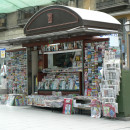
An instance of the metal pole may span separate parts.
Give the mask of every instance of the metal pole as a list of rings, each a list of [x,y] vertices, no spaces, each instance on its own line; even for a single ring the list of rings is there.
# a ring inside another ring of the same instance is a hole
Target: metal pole
[[[127,45],[128,49],[128,56],[127,54],[128,60],[128,66],[130,71],[130,34],[128,34],[128,47]]]
[[[122,59],[123,61],[122,54],[122,45],[121,40],[122,42],[121,38],[119,38],[119,42],[120,50],[120,59],[121,71],[123,67],[122,64]]]
[[[84,42],[82,40],[82,95],[84,95]]]

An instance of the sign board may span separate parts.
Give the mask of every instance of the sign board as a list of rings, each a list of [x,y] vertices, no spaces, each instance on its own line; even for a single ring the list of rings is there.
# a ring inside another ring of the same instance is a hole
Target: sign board
[[[5,50],[1,50],[1,58],[5,58]]]
[[[99,37],[104,38],[109,38],[110,40],[109,39],[110,45],[110,47],[114,46],[115,47],[119,47],[119,39],[118,34],[111,34],[107,35],[103,35]]]
[[[6,50],[6,48],[0,48],[0,51],[2,51]]]
[[[82,26],[83,23],[80,16],[74,11],[73,10],[63,6],[49,6],[47,7],[42,9],[35,14],[28,22],[25,26],[24,31],[25,34],[27,35],[42,34],[51,33],[53,32],[66,30],[77,27]],[[43,20],[44,18],[44,22]]]

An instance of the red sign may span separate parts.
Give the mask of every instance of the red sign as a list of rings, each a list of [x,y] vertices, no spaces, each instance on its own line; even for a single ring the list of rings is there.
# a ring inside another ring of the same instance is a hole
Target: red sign
[[[47,14],[48,18],[48,23],[52,23],[52,15],[53,17],[52,13],[49,13]]]
[[[63,114],[67,114],[71,115],[72,111],[72,99],[66,98],[64,100],[63,110]]]

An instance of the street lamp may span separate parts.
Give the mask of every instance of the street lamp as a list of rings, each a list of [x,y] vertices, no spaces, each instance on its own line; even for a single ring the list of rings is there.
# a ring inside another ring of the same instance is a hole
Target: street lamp
[[[130,34],[128,34],[128,38],[127,47],[127,60],[129,71],[130,69]],[[130,20],[129,20],[124,24],[126,32],[129,33],[130,31]]]
[[[124,24],[125,26],[125,30],[128,32],[130,32],[130,20],[129,20]]]

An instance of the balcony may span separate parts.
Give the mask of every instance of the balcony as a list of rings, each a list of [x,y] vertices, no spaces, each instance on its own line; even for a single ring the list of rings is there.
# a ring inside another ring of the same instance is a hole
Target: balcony
[[[7,30],[6,21],[7,16],[4,14],[0,14],[0,31],[2,31]]]
[[[29,19],[30,18],[24,18],[22,19],[18,19],[17,22],[18,26],[23,27],[24,27],[27,22]]]
[[[129,4],[129,0],[103,0],[101,3],[100,0],[96,2],[96,10],[107,12],[115,11],[116,9],[116,11],[122,9],[126,9]]]

